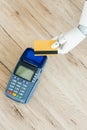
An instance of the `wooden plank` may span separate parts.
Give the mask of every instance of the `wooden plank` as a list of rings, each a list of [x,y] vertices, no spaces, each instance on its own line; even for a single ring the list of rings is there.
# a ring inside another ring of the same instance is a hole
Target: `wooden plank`
[[[0,100],[0,129],[3,130],[87,130],[87,83],[86,85],[87,79],[87,47],[86,40],[72,51],[64,56],[60,55],[57,57],[48,57],[48,61],[41,77],[40,82],[36,91],[33,97],[29,103],[25,105],[20,104],[13,101],[9,99],[5,96],[5,89],[11,74],[20,56],[26,47],[33,47],[33,41],[37,39],[51,39],[51,37],[63,32],[67,31],[73,27],[78,23],[82,8],[83,0],[64,0],[66,1],[60,0],[30,0],[0,0]]]

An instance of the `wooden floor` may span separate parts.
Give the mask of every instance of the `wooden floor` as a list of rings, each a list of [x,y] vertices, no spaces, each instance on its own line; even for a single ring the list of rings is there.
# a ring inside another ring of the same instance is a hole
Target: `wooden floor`
[[[24,105],[17,103],[9,99],[5,95],[5,89],[9,80],[11,74],[20,56],[24,50],[28,47],[33,47],[33,41],[36,39],[50,39],[54,36],[58,35],[67,31],[78,25],[79,18],[80,18],[82,7],[83,9],[84,0],[0,0],[0,130],[87,130],[87,39],[67,55],[59,55],[56,57],[48,57],[48,61],[46,65],[43,73],[41,77],[40,82],[37,89],[34,94],[34,95],[28,104]]]

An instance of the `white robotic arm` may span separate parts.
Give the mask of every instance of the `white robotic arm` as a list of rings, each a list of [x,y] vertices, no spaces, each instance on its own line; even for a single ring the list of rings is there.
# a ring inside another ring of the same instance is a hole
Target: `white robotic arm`
[[[87,0],[85,2],[85,3],[82,13],[79,25],[70,31],[64,34],[59,36],[60,37],[55,37],[53,38],[59,41],[55,43],[52,45],[52,48],[57,48],[58,46],[58,53],[61,54],[65,54],[69,52],[70,51],[75,47],[87,37]]]
[[[85,0],[84,8],[83,9],[81,17],[80,22],[79,24],[87,27],[87,0]]]

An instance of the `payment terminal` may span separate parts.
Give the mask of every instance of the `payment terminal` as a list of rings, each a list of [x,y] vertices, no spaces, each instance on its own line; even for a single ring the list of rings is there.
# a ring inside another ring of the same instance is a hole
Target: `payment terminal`
[[[23,103],[27,103],[32,96],[32,95],[35,90],[37,86],[38,82],[39,79],[44,66],[47,60],[47,57],[45,56],[34,56],[34,50],[31,48],[27,48],[24,52],[22,56],[20,58],[15,68],[13,73],[12,74],[7,87],[6,90],[6,96],[7,96],[12,99],[18,102]]]

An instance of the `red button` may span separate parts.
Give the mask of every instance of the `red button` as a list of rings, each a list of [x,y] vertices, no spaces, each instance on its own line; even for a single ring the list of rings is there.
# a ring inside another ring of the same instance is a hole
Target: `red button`
[[[12,91],[9,90],[7,91],[11,96],[12,92]]]

